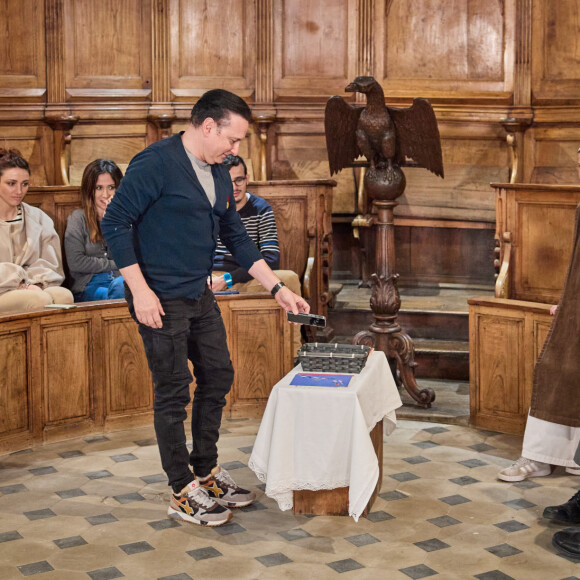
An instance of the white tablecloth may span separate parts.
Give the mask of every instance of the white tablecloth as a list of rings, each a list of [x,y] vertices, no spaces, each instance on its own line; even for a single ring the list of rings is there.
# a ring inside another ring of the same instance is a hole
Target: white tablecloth
[[[377,483],[379,472],[379,465],[369,434],[379,420],[385,419],[384,430],[388,436],[396,426],[395,410],[402,404],[385,355],[380,351],[372,351],[362,373],[353,376],[348,387],[327,387],[289,386],[296,372],[304,372],[300,364],[275,385],[270,395],[248,465],[266,485],[265,494],[276,500],[282,511],[293,508],[293,490],[325,490],[349,486],[349,514],[357,521],[367,504]]]

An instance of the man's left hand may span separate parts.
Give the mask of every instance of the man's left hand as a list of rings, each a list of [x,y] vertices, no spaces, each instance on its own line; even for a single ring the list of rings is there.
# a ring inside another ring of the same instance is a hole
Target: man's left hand
[[[283,286],[275,295],[275,298],[279,305],[286,311],[290,311],[295,314],[302,313],[310,313],[310,306],[303,298],[293,293],[287,286]]]

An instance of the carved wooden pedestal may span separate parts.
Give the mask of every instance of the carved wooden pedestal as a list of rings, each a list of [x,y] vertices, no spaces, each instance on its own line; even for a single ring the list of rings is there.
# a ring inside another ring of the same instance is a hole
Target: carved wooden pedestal
[[[330,490],[311,491],[307,490],[302,490],[294,491],[293,496],[293,512],[301,514],[330,515],[349,515],[349,487],[343,487]],[[381,419],[371,431],[370,435],[379,465],[379,475],[376,487],[365,509],[361,515],[365,516],[369,513],[374,502],[381,488],[383,471],[382,465],[383,457],[383,422]]]
[[[394,219],[393,212],[398,202],[391,200],[373,200],[377,212],[373,225],[376,230],[376,269],[372,277],[373,286],[370,303],[374,319],[368,331],[361,331],[353,339],[353,344],[365,344],[383,351],[388,358],[397,385],[403,384],[408,392],[419,405],[428,408],[435,399],[435,392],[430,388],[419,390],[415,377],[414,347],[411,338],[403,332],[396,320],[401,303],[397,283],[398,275],[395,271]]]

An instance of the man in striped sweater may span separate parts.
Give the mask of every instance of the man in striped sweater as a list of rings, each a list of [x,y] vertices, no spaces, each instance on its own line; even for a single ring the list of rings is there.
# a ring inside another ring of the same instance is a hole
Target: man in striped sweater
[[[289,270],[279,270],[280,254],[275,217],[271,206],[262,198],[247,192],[247,187],[249,180],[246,164],[240,156],[229,155],[223,163],[229,170],[233,188],[236,208],[249,235],[260,251],[265,261],[281,280],[297,295],[301,295],[300,282],[296,273]],[[219,239],[213,264],[212,288],[214,292],[232,289],[243,293],[262,292],[266,291],[257,280],[254,280],[247,270],[239,265]]]

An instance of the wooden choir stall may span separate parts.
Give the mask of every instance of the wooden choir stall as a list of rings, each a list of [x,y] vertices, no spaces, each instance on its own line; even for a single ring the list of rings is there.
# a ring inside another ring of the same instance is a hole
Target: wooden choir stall
[[[496,235],[499,272],[496,283],[494,298],[473,298],[469,300],[470,342],[470,410],[472,426],[509,433],[523,433],[531,400],[533,371],[553,319],[549,312],[550,306],[558,303],[563,286],[572,250],[576,207],[580,202],[580,187],[567,185],[511,184],[492,184],[496,191]]]
[[[15,315],[0,316],[0,434],[0,453],[16,451],[41,443],[152,423],[153,385],[137,326],[131,318],[124,300],[80,303],[69,309],[49,309]],[[226,328],[235,377],[225,411],[228,417],[260,416],[263,411],[271,389],[294,366],[293,335],[295,327],[287,322],[285,313],[268,293],[217,297]],[[304,294],[309,300],[313,311],[326,314],[332,250],[331,211],[333,181],[308,181],[252,183],[250,189],[270,202],[276,213],[281,251],[281,268],[296,270],[301,279]],[[25,202],[39,207],[52,217],[62,243],[68,216],[80,206],[79,187],[53,186],[30,189]]]

